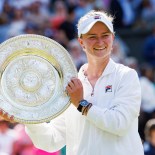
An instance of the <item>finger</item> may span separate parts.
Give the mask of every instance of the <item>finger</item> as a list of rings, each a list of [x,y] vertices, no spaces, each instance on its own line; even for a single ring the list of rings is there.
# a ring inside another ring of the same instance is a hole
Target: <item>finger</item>
[[[11,116],[10,119],[11,123],[15,123],[14,118],[14,116]]]
[[[5,114],[4,110],[1,109],[0,114],[3,118]]]
[[[5,112],[1,109],[0,110],[0,119],[5,119],[4,116]]]
[[[82,83],[78,78],[77,81],[80,87],[81,85],[82,87]]]
[[[14,116],[13,115],[9,116],[11,115],[8,115],[8,113],[1,109],[0,108],[0,113],[1,119],[3,119],[12,123],[15,123],[14,118]]]
[[[79,81],[81,80],[77,78],[73,78],[70,80],[74,83],[75,82],[79,84],[80,85],[82,85],[81,81]]]
[[[9,119],[8,113],[6,112],[5,111],[3,115],[4,119]]]
[[[2,109],[0,109],[0,115],[3,115]]]
[[[72,81],[68,83],[68,85],[71,89],[75,86],[73,82]]]
[[[68,94],[72,91],[71,87],[67,86],[66,89],[66,90]]]
[[[80,86],[77,79],[72,80],[74,79],[71,80],[75,87],[76,86]]]

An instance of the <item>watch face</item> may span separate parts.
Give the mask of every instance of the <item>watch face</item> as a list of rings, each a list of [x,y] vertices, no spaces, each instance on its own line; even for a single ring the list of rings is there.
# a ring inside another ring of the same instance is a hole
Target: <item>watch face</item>
[[[83,100],[79,103],[83,106],[87,106],[89,103],[85,100]]]

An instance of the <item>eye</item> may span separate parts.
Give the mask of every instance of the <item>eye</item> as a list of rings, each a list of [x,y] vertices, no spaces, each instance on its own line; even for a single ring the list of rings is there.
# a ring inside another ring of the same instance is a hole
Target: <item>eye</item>
[[[104,38],[106,38],[110,36],[110,34],[105,34],[101,36]]]
[[[97,38],[95,37],[97,36],[91,36],[88,38],[93,39]]]

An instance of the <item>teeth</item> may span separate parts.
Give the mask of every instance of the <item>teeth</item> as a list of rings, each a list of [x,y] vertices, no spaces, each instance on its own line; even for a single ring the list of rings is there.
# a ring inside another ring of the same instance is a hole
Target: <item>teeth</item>
[[[97,50],[103,50],[105,48],[94,48]]]

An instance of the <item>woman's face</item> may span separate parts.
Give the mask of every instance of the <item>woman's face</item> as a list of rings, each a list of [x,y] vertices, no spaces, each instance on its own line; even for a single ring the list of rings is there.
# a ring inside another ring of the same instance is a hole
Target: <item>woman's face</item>
[[[101,22],[96,22],[98,23],[95,23],[93,27],[92,27],[88,33],[84,34],[83,34],[81,38],[79,38],[79,41],[85,52],[88,58],[89,56],[91,57],[93,56],[94,58],[101,59],[109,59],[112,48],[114,37],[114,36],[105,25]]]

